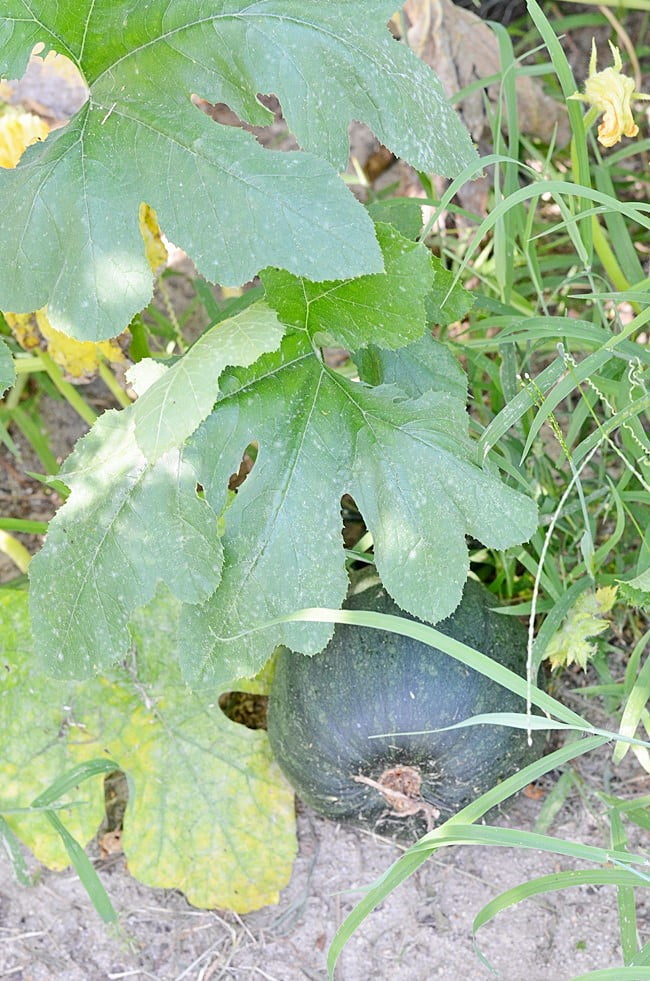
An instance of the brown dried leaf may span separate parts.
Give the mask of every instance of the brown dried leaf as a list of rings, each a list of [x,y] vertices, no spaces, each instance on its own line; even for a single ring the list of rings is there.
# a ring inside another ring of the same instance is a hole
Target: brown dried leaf
[[[411,25],[408,31],[408,41],[413,50],[437,73],[449,98],[472,82],[498,73],[501,69],[497,39],[486,23],[474,13],[457,6],[450,0],[406,0],[404,11]],[[539,84],[525,75],[516,79],[520,129],[522,133],[550,141],[556,124],[558,129],[557,142],[563,146],[569,139],[568,118],[565,107],[545,94]],[[484,90],[479,89],[462,100],[458,106],[462,118],[475,141],[479,143],[489,138],[490,129],[484,103]],[[488,98],[495,104],[499,96],[499,83],[487,87]]]

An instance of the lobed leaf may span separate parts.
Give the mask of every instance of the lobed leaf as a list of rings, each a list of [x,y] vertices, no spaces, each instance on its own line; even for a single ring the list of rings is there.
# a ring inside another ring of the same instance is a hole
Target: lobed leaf
[[[195,471],[176,449],[167,452],[151,465],[135,442],[133,414],[109,410],[77,445],[58,475],[72,489],[68,500],[51,522],[44,547],[30,563],[32,619],[36,649],[49,669],[71,676],[84,677],[112,663],[130,649],[131,642],[127,624],[133,610],[149,602],[160,579],[179,597],[191,603],[207,599],[219,580],[223,553],[217,533],[217,516],[197,494]]]
[[[0,20],[0,74],[19,76],[36,41],[70,57],[85,77],[90,98],[67,126],[27,150],[17,169],[0,172],[0,239],[4,252],[21,260],[0,270],[0,308],[29,312],[46,304],[53,326],[80,339],[98,340],[118,333],[149,300],[153,286],[138,227],[139,208],[144,201],[156,210],[161,229],[190,254],[206,279],[237,286],[270,264],[318,281],[381,271],[381,258],[369,216],[336,176],[348,159],[348,124],[354,119],[366,122],[385,145],[420,169],[452,175],[477,158],[466,131],[447,102],[435,75],[385,29],[394,7],[386,0],[334,0],[306,5],[298,0],[203,0],[190,4],[156,0],[147,4],[33,0],[6,0]],[[263,125],[272,118],[257,93],[275,93],[303,152],[270,153],[241,128],[216,124],[191,103],[192,93],[227,105],[250,124]]]
[[[293,610],[314,606],[340,608],[347,586],[340,535],[339,501],[345,492],[355,499],[373,536],[377,572],[398,605],[417,616],[432,623],[450,614],[459,601],[468,570],[466,533],[499,549],[533,534],[537,509],[529,499],[504,485],[495,473],[478,465],[456,376],[450,377],[446,391],[443,373],[436,377],[440,388],[409,399],[395,386],[370,387],[335,374],[313,355],[305,338],[293,334],[285,339],[279,353],[262,358],[251,371],[231,373],[222,386],[223,394],[210,417],[190,440],[187,453],[215,512],[224,509],[227,478],[246,446],[254,439],[259,447],[256,463],[225,515],[223,579],[213,596],[203,605],[186,606],[179,642],[186,677],[193,683],[210,683],[234,673],[253,675],[278,643],[309,654],[321,650],[332,632],[326,624],[277,622]],[[440,350],[430,337],[415,343]],[[408,347],[393,355],[408,357]]]
[[[384,272],[345,280],[316,283],[280,270],[266,269],[262,274],[267,300],[284,323],[308,329],[312,336],[323,333],[327,343],[355,349],[371,342],[383,348],[399,348],[421,336],[425,328],[425,299],[431,288],[433,275],[431,255],[424,247],[407,239],[389,225],[377,224],[376,229],[384,260]]]
[[[180,445],[208,415],[217,397],[219,377],[226,366],[249,365],[262,354],[274,350],[279,344],[285,329],[278,321],[274,312],[261,302],[257,302],[229,319],[222,321],[202,335],[192,348],[141,395],[134,406],[135,434],[138,445],[149,461],[153,463],[166,451]]]

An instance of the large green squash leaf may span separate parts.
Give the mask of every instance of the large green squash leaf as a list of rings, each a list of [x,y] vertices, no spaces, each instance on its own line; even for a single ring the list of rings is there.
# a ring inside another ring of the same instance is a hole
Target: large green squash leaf
[[[36,670],[30,643],[26,596],[18,591],[0,590],[0,648],[5,678],[0,710],[4,749],[0,761],[0,812],[41,861],[53,868],[65,867],[69,860],[47,820],[39,813],[17,813],[74,763],[100,757],[113,758],[126,773],[132,793],[124,820],[123,844],[131,874],[151,886],[180,888],[196,906],[227,908],[243,912],[274,902],[289,877],[296,848],[292,792],[273,760],[265,732],[232,723],[218,707],[219,689],[194,693],[183,684],[173,656],[178,604],[161,595],[132,624],[134,651],[126,667],[81,683],[55,681]],[[94,777],[64,799],[69,806],[58,812],[65,826],[84,844],[96,833],[104,810],[103,781]],[[272,841],[273,863],[267,860]]]
[[[396,384],[371,387],[336,374],[315,357],[303,335],[287,336],[279,354],[263,357],[252,370],[233,373],[214,411],[190,441],[188,453],[215,511],[224,508],[227,477],[245,446],[254,438],[259,444],[257,462],[225,515],[223,579],[206,604],[186,606],[179,647],[186,677],[192,682],[214,683],[234,672],[254,675],[277,643],[311,654],[323,648],[332,631],[326,624],[276,622],[291,612],[308,606],[341,607],[347,585],[340,532],[340,498],[351,493],[372,533],[377,570],[388,591],[403,609],[433,623],[451,613],[459,602],[469,566],[464,535],[473,535],[490,547],[501,548],[527,539],[536,527],[536,508],[530,499],[503,484],[496,473],[478,463],[475,444],[469,439],[464,397],[460,397],[457,371],[447,376],[436,368],[437,357],[448,368],[448,354],[429,335],[416,343],[421,364],[431,366],[431,390],[409,398]],[[408,355],[409,347],[390,354],[397,362]]]
[[[348,158],[347,125],[354,119],[366,122],[384,144],[417,167],[453,176],[476,157],[468,136],[445,99],[436,76],[405,47],[393,40],[385,26],[395,7],[389,0],[257,0],[197,0],[193,3],[74,0],[5,0],[0,18],[0,75],[19,76],[36,41],[68,56],[82,70],[90,98],[69,124],[28,149],[17,169],[0,172],[0,239],[3,253],[20,259],[0,267],[0,308],[26,312],[47,304],[52,325],[78,338],[96,340],[118,333],[150,299],[152,284],[138,228],[138,209],[143,200],[155,208],[162,228],[174,242],[186,249],[206,278],[234,286],[251,278],[260,268],[272,264],[318,281],[381,271],[382,264],[369,217],[335,175]],[[278,153],[265,150],[241,128],[217,125],[191,103],[192,93],[228,105],[246,122],[264,125],[272,118],[257,98],[258,93],[275,93],[303,152]]]
[[[215,408],[183,446],[170,448],[151,465],[137,444],[137,434],[150,449],[149,434],[165,430],[165,398],[149,402],[158,410],[139,415],[138,403],[122,413],[107,413],[75,450],[61,472],[72,493],[51,524],[46,544],[32,564],[32,609],[37,650],[51,669],[78,677],[108,666],[128,651],[128,621],[133,610],[148,600],[160,578],[186,606],[177,651],[186,678],[196,684],[218,684],[255,674],[279,642],[311,654],[325,646],[332,628],[318,623],[271,623],[306,605],[340,607],[347,585],[340,529],[340,496],[352,494],[373,534],[378,572],[400,607],[433,623],[449,614],[459,602],[468,567],[465,534],[499,549],[524,540],[535,530],[536,510],[531,500],[502,483],[497,473],[477,459],[476,444],[469,439],[464,374],[447,350],[425,333],[425,299],[437,279],[425,250],[380,227],[387,269],[380,285],[372,283],[364,305],[352,281],[323,286],[282,273],[265,272],[266,303],[292,322],[280,347],[249,366],[228,369],[207,385]],[[412,291],[399,341],[424,334],[397,351],[382,351],[372,344],[380,320],[391,289],[403,289],[406,268]],[[368,345],[357,358],[362,380],[353,382],[328,368],[315,341],[324,333]],[[254,468],[232,501],[227,487],[250,443],[259,446]],[[164,385],[182,361],[149,387],[144,398]],[[217,539],[217,515],[225,534]]]
[[[217,515],[197,493],[198,471],[193,457],[182,454],[180,447],[210,411],[218,395],[221,374],[226,365],[251,365],[260,354],[276,349],[285,328],[269,305],[259,302],[207,332],[170,370],[148,360],[137,365],[136,387],[144,393],[128,411],[105,413],[66,461],[58,475],[73,492],[50,525],[45,547],[34,559],[30,568],[33,623],[37,649],[52,668],[77,677],[111,665],[129,646],[128,622],[133,610],[150,600],[161,578],[179,599],[194,604],[208,598],[220,581],[223,552],[217,532]],[[434,278],[428,251],[383,225],[380,230],[387,271],[377,277],[362,277],[370,296],[361,304],[355,280],[331,283],[320,289],[310,282],[267,270],[272,305],[284,311],[289,297],[297,312],[285,311],[293,323],[308,323],[312,334],[329,329],[359,342],[376,336],[375,325],[393,293],[403,294],[407,280],[410,292],[403,319],[390,318],[398,340],[421,334],[426,327],[424,301]],[[238,470],[243,448],[233,443],[227,462],[231,474]],[[308,345],[307,369],[316,360],[314,349],[303,329]],[[313,296],[315,302],[299,305],[294,294]],[[209,449],[205,464],[210,467],[213,455]],[[244,673],[235,667],[232,677]]]

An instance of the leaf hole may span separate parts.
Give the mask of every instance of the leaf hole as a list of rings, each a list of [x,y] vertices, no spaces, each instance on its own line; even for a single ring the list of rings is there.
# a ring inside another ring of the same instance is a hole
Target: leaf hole
[[[239,691],[229,691],[221,694],[219,698],[219,707],[229,720],[251,729],[267,729],[268,696]]]
[[[253,125],[241,119],[234,110],[224,103],[213,103],[193,93],[190,98],[193,105],[221,125],[229,126],[242,129],[252,134],[260,145],[266,149],[286,151],[300,149],[294,136],[290,132],[283,116],[278,99],[273,95],[257,94],[257,101],[273,114],[273,120],[266,126]]]
[[[20,79],[0,81],[0,166],[9,169],[16,167],[27,148],[35,143],[44,141],[51,131],[65,126],[84,104],[88,100],[89,90],[80,72],[69,58],[50,49],[43,57],[44,45],[40,42],[32,50],[25,73]]]
[[[257,458],[258,450],[258,444],[253,441],[246,449],[243,454],[241,463],[237,472],[231,475],[228,485],[228,490],[236,492],[239,487],[244,483],[254,466]]]
[[[346,564],[349,571],[361,571],[374,564],[374,549],[371,535],[368,530],[364,520],[353,499],[350,495],[344,494],[341,501],[342,535],[344,548],[346,552]]]

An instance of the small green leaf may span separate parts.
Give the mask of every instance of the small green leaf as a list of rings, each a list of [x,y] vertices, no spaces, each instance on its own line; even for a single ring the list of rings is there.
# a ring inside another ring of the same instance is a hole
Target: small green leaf
[[[272,351],[278,347],[284,331],[274,312],[263,303],[258,302],[227,320],[221,322],[201,336],[191,349],[140,396],[133,409],[135,420],[135,434],[139,447],[150,462],[154,463],[164,452],[180,445],[208,415],[217,397],[219,377],[226,366],[248,366],[263,353]]]
[[[434,286],[426,300],[427,315],[430,323],[445,326],[462,319],[474,305],[475,297],[458,282],[454,282],[454,274],[445,268],[438,258],[432,257],[435,275]]]
[[[197,494],[195,472],[176,450],[169,450],[151,466],[136,444],[131,412],[106,411],[87,436],[81,439],[59,474],[72,491],[66,503],[52,520],[44,547],[30,563],[32,614],[36,648],[51,671],[82,678],[123,657],[131,645],[127,624],[133,610],[151,600],[159,580],[164,580],[178,597],[193,604],[207,598],[219,581],[222,558],[221,544],[217,534],[217,516]]]
[[[384,272],[341,281],[317,283],[277,270],[265,270],[262,275],[267,301],[278,313],[281,320],[290,325],[307,328],[312,336],[323,334],[329,342],[353,349],[371,343],[388,348],[398,348],[422,335],[426,325],[424,299],[431,287],[432,279],[431,256],[423,246],[409,241],[390,226],[379,224],[376,233],[384,256]]]
[[[0,340],[0,398],[15,383],[16,373],[12,355],[10,350],[4,341]]]
[[[117,914],[103,886],[95,868],[81,845],[62,822],[57,813],[52,810],[45,810],[45,816],[58,835],[76,873],[103,922],[108,924],[117,922]]]

